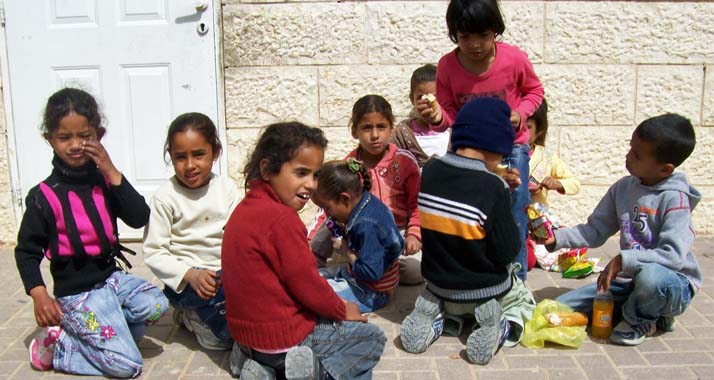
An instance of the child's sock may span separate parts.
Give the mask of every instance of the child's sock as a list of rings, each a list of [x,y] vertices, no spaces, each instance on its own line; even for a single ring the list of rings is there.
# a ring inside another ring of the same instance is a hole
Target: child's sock
[[[43,328],[42,330],[30,343],[29,350],[31,366],[37,370],[44,371],[49,370],[53,368],[53,355],[55,345],[59,338],[61,331],[61,327],[57,326]]]

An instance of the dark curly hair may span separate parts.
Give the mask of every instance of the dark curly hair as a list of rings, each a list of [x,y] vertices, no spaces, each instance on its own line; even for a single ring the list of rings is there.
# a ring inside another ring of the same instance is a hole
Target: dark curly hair
[[[262,178],[260,164],[263,159],[268,159],[268,164],[267,169],[270,174],[278,174],[283,164],[293,159],[298,150],[304,145],[317,146],[324,150],[327,146],[327,141],[321,129],[307,126],[299,122],[285,122],[267,125],[258,140],[253,151],[250,155],[248,163],[244,167],[243,174],[245,178],[245,186],[248,190],[250,181]]]
[[[168,128],[167,137],[164,146],[164,159],[168,153],[170,159],[173,143],[174,136],[178,133],[185,132],[190,128],[203,136],[207,142],[212,148],[214,158],[216,158],[221,154],[222,148],[216,127],[210,118],[204,114],[196,112],[182,114],[175,118]]]
[[[338,199],[341,193],[346,192],[355,197],[361,196],[365,191],[369,191],[372,185],[372,181],[367,168],[362,162],[355,160],[350,162],[341,160],[334,160],[324,164],[317,174],[318,178],[318,184],[317,193],[325,199],[334,201]]]
[[[59,127],[60,120],[69,114],[73,112],[78,115],[84,116],[88,121],[89,125],[95,128],[100,136],[103,134],[102,117],[99,111],[97,102],[92,95],[82,90],[74,88],[64,88],[51,95],[48,99],[43,116],[43,122],[41,127],[44,138],[49,138]]]

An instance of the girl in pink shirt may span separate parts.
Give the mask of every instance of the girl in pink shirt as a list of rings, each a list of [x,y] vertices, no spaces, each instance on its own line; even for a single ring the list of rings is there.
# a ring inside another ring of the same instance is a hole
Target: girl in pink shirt
[[[525,53],[518,48],[495,40],[506,30],[497,0],[451,0],[447,10],[446,18],[450,39],[457,44],[456,48],[441,58],[438,63],[436,96],[441,108],[434,110],[424,101],[417,102],[416,108],[424,118],[430,120],[432,130],[443,131],[450,127],[459,109],[472,99],[480,97],[495,97],[505,101],[511,108],[511,123],[516,132],[512,154],[504,157],[503,163],[520,176],[521,184],[512,192],[512,212],[520,232],[522,247],[516,259],[522,266],[518,274],[521,279],[526,279],[526,256],[525,242],[527,227],[525,207],[531,202],[527,186],[529,166],[529,133],[525,123],[540,104],[544,95],[543,87]]]
[[[353,137],[359,141],[359,146],[345,157],[363,161],[374,181],[370,192],[386,205],[393,214],[396,224],[400,230],[405,230],[405,253],[399,258],[400,274],[400,284],[417,284],[423,282],[421,275],[421,237],[417,201],[420,184],[420,171],[416,160],[412,154],[390,142],[394,121],[391,105],[380,95],[365,95],[354,104],[350,121],[350,130]],[[321,262],[332,254],[332,245],[325,228],[319,228],[325,220],[324,212],[320,212],[308,234],[313,251]]]

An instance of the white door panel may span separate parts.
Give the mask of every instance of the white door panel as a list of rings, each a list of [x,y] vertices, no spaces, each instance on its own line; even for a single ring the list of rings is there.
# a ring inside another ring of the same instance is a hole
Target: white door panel
[[[53,92],[64,86],[79,87],[95,95],[105,119],[107,134],[103,141],[113,161],[129,180],[148,200],[156,187],[173,174],[162,153],[167,125],[179,114],[192,111],[203,112],[217,123],[218,111],[215,40],[213,4],[209,1],[205,10],[197,10],[195,0],[5,0],[6,32],[11,101],[18,179],[23,198],[29,189],[50,174],[52,151],[40,135],[42,113],[47,99]],[[120,229],[122,237],[141,237],[141,231],[133,231],[122,225]],[[208,33],[199,33],[197,26],[201,22]]]

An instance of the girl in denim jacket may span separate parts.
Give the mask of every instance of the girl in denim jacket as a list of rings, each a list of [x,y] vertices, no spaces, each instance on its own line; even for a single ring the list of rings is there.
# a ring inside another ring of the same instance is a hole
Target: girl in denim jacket
[[[345,267],[321,269],[321,273],[339,296],[358,305],[361,312],[371,312],[386,306],[393,291],[399,282],[399,268],[397,259],[404,249],[404,241],[389,209],[377,198],[370,193],[372,183],[368,170],[361,161],[350,158],[346,162],[341,160],[328,162],[320,169],[318,187],[312,199],[316,204],[322,208],[332,221],[327,226],[344,225],[344,229],[339,231],[333,230],[333,235],[345,236],[348,250],[349,265]]]

